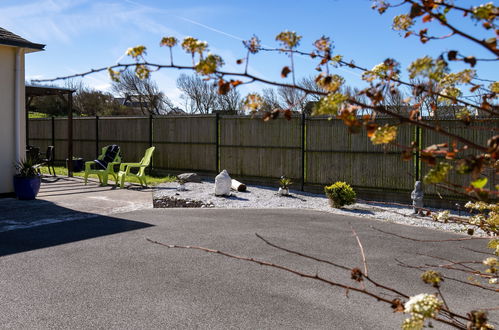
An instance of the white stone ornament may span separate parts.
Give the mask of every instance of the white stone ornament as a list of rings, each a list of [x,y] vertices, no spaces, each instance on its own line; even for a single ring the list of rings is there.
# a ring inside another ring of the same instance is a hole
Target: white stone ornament
[[[232,180],[229,175],[227,171],[225,169],[221,172],[215,178],[215,195],[218,196],[226,196],[230,195],[231,190]]]

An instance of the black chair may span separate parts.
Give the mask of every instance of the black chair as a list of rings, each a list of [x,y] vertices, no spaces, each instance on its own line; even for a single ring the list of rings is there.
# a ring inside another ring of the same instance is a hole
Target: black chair
[[[40,166],[47,166],[48,170],[51,175],[56,176],[56,174],[54,166],[54,146],[48,146],[46,151],[45,158],[41,159],[40,160]]]
[[[26,151],[26,158],[31,160],[33,164],[39,164],[40,162],[40,149],[37,147],[28,145]]]

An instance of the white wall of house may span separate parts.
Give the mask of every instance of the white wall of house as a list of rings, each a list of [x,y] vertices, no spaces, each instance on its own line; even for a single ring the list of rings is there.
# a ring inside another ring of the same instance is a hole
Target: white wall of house
[[[17,154],[24,158],[26,145],[25,136],[25,87],[24,54],[23,50],[17,47],[6,46],[0,45],[0,194],[13,192],[13,176],[15,172],[14,163],[15,165]],[[16,120],[16,92],[18,99],[18,110],[19,120]],[[16,68],[16,54],[20,51],[18,66]],[[16,69],[20,71],[16,80]],[[20,139],[16,144],[16,135]],[[16,133],[16,125],[18,130]]]

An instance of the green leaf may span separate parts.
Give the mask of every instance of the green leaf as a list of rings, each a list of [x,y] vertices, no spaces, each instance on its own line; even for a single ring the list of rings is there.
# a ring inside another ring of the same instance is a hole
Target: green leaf
[[[427,173],[423,179],[423,182],[427,184],[433,184],[440,183],[446,179],[449,172],[452,168],[452,167],[449,163],[445,162],[439,162],[438,164]]]
[[[488,181],[488,179],[484,177],[482,178],[480,178],[472,182],[471,183],[472,186],[479,189],[483,188],[487,183]]]

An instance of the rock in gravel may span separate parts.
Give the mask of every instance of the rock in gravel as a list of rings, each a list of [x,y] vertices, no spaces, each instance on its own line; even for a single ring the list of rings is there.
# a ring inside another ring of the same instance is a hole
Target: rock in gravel
[[[231,190],[232,180],[227,171],[225,169],[221,172],[215,178],[215,187],[214,191],[216,196],[228,196],[231,194]]]
[[[201,181],[201,179],[197,173],[183,173],[176,176],[180,179],[185,181],[186,182],[191,182],[200,183]]]

